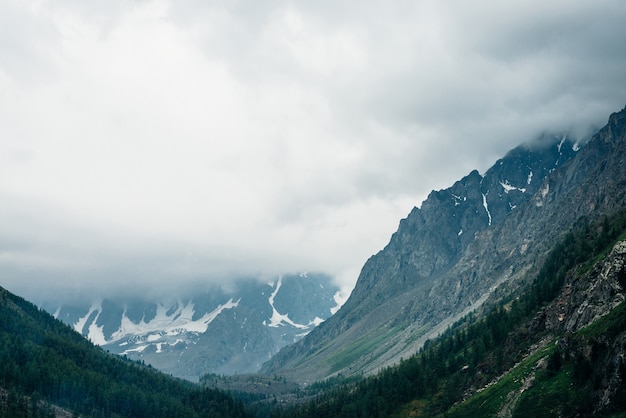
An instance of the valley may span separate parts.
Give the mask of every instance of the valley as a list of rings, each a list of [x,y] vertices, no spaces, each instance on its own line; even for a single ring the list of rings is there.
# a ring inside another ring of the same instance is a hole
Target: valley
[[[158,299],[123,296],[73,304],[49,301],[44,310],[6,290],[0,290],[0,377],[7,411],[32,411],[44,417],[67,409],[85,416],[219,416],[290,417],[419,416],[424,417],[625,416],[626,388],[626,108],[609,116],[607,125],[585,141],[569,141],[565,135],[547,135],[513,149],[482,174],[474,170],[448,188],[433,192],[401,222],[387,245],[364,264],[352,294],[340,308],[337,302],[338,287],[324,274],[298,274],[278,276],[269,281],[243,281],[227,290],[217,287],[195,289],[189,293]]]

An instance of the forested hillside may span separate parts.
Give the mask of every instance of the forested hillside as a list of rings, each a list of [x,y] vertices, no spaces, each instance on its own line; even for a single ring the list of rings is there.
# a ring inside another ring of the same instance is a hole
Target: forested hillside
[[[589,224],[583,220],[552,250],[531,286],[490,307],[490,312],[483,317],[469,315],[452,327],[438,339],[428,342],[419,353],[398,365],[357,383],[349,382],[319,396],[314,401],[282,412],[285,417],[308,417],[453,416],[457,417],[516,416],[565,416],[612,415],[626,411],[626,366],[623,360],[626,349],[626,305],[624,301],[626,246],[626,226],[626,211],[620,212],[598,223]]]
[[[220,391],[200,388],[190,383],[172,378],[143,365],[116,357],[95,346],[67,326],[27,301],[0,287],[0,400],[0,416],[12,417],[29,416],[51,416],[55,414],[52,404],[84,416],[95,417],[245,417],[243,405]]]

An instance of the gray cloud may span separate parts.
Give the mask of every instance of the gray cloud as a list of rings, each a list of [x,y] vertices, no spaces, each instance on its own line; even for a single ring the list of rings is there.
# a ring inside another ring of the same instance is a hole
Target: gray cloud
[[[92,287],[161,288],[197,280],[224,282],[233,277],[270,275],[297,270],[329,271],[346,287],[352,286],[364,261],[386,243],[399,221],[433,189],[444,188],[474,168],[483,171],[509,149],[548,130],[583,137],[626,103],[626,10],[619,0],[476,2],[259,2],[253,4],[162,0],[108,2],[5,3],[0,6],[0,271],[4,285],[27,295]]]

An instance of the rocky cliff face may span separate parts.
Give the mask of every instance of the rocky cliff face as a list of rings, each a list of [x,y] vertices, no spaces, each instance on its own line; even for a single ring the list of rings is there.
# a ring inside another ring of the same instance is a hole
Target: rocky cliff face
[[[430,290],[429,278],[438,277],[456,265],[464,253],[476,239],[476,234],[501,224],[504,219],[537,192],[546,176],[575,155],[578,145],[567,141],[566,138],[543,138],[542,142],[518,147],[499,160],[482,176],[475,170],[448,189],[432,192],[420,208],[414,208],[407,218],[402,220],[398,229],[385,249],[370,259],[364,267],[348,306],[361,305],[371,298],[373,292],[377,301],[403,293],[408,289],[424,286]]]
[[[626,278],[626,241],[618,242],[604,261],[595,264],[590,271],[577,274],[569,277],[562,291],[554,302],[540,313],[535,320],[535,328],[549,331],[556,334],[567,333],[573,333],[594,322],[612,310],[625,300]]]
[[[526,371],[523,381],[531,384],[519,386],[509,393],[498,416],[510,416],[513,411],[527,413],[526,407],[548,397],[554,405],[543,405],[545,409],[565,410],[569,407],[571,416],[605,415],[624,410],[626,388],[624,379],[626,346],[624,301],[626,297],[626,241],[619,241],[606,257],[595,262],[589,267],[590,261],[578,265],[566,278],[564,285],[555,300],[545,306],[530,320],[515,329],[503,345],[505,350],[515,350],[516,342],[523,341],[532,343],[530,351],[524,355],[518,352],[521,359],[518,365],[530,360],[535,352],[555,347],[551,354],[540,359],[533,368]],[[560,377],[566,382],[574,375],[574,381],[560,387],[555,384],[548,395],[541,393],[542,383],[561,369],[575,370]],[[520,368],[513,367],[505,375],[516,373],[519,379]],[[577,404],[573,410],[565,399],[575,399]],[[519,401],[523,395],[527,397],[526,403]],[[558,396],[553,395],[558,386]]]
[[[521,285],[531,276],[553,243],[581,217],[593,219],[624,205],[626,189],[626,111],[611,115],[606,127],[599,131],[584,147],[561,138],[540,141],[511,151],[482,176],[474,171],[448,189],[431,193],[420,209],[416,208],[404,219],[386,247],[367,261],[350,298],[336,315],[298,343],[284,349],[263,367],[264,372],[282,374],[302,382],[324,378],[336,374],[372,373],[415,352],[427,338],[435,336],[457,318],[478,307],[491,298],[496,298]]]

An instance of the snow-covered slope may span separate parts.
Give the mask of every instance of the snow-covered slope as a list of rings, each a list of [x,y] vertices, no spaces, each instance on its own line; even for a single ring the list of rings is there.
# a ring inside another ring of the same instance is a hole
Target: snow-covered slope
[[[193,380],[206,373],[234,374],[257,371],[261,365],[286,344],[297,341],[330,316],[337,308],[335,297],[339,289],[332,284],[328,276],[317,274],[300,274],[277,277],[269,283],[254,281],[239,281],[229,293],[217,286],[183,295],[170,295],[169,300],[151,300],[127,297],[107,298],[86,305],[42,303],[47,310],[95,343],[112,352],[146,362],[168,373]]]

